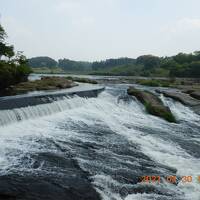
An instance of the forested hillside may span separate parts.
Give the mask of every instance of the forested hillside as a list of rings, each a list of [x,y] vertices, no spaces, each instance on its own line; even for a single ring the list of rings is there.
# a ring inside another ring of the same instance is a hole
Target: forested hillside
[[[93,67],[94,73],[98,74],[107,75],[105,74],[112,75],[131,75],[150,76],[183,77],[200,77],[200,51],[196,51],[196,52],[190,54],[180,53],[174,56],[170,57],[159,57],[151,55],[144,55],[139,57],[135,60],[133,59],[131,60],[127,59],[128,63],[120,63],[121,60],[117,59],[115,59],[93,63]],[[118,66],[114,64],[119,62]]]
[[[67,59],[59,59],[58,62],[48,57],[38,57],[29,59],[29,65],[34,68],[39,66],[40,68],[45,67],[51,68],[56,67],[64,72],[69,73],[77,73],[81,74],[82,73],[102,75],[121,75],[144,76],[179,77],[200,77],[200,51],[196,51],[196,52],[189,54],[184,53],[180,53],[174,56],[170,57],[159,57],[152,55],[146,55],[140,56],[135,59],[130,58],[126,58],[108,59],[103,61],[87,62],[79,61],[75,61]]]
[[[59,59],[58,62],[58,67],[62,68],[65,71],[91,71],[92,69],[92,64],[91,62],[75,61],[67,59]]]
[[[28,61],[29,66],[33,68],[42,67],[47,67],[51,68],[56,67],[58,63],[53,59],[49,57],[46,56],[42,57],[43,56],[39,57],[30,58]]]

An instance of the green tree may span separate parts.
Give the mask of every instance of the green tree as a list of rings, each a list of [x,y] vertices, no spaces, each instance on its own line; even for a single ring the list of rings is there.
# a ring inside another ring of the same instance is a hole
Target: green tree
[[[4,41],[6,36],[7,36],[5,31],[1,25],[0,23],[0,42],[3,42]]]
[[[21,53],[23,52],[18,52],[15,56],[14,48],[12,45],[8,45],[5,40],[7,36],[6,33],[1,25],[0,26],[0,91],[2,91],[9,87],[11,85],[16,84],[23,81],[27,81],[28,77],[28,76],[31,72],[31,70],[27,65],[27,61],[26,57]],[[1,60],[1,57],[4,56],[9,59],[7,59]]]
[[[158,67],[159,67],[161,60],[159,57],[151,55],[144,55],[139,57],[138,57],[136,61],[136,64],[141,65],[143,65],[145,69],[152,69]]]
[[[173,57],[174,61],[175,61],[180,64],[189,63],[190,63],[195,59],[195,55],[191,54],[180,53],[178,54],[177,55]]]
[[[5,39],[7,36],[5,31],[1,25],[0,26],[0,59],[1,61],[1,57],[4,56],[9,58],[9,59],[14,56],[14,47],[11,45],[6,44]]]

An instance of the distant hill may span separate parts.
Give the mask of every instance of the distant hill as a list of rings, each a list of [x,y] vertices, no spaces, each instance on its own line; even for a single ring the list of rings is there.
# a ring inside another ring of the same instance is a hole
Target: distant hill
[[[58,65],[57,61],[49,57],[45,56],[44,57],[40,56],[42,57],[35,57],[28,59],[28,63],[30,67],[35,68],[46,68],[44,67],[51,68],[56,67]]]
[[[78,71],[91,71],[92,69],[92,63],[90,62],[79,61],[75,61],[67,59],[59,59],[58,62],[58,67],[59,67],[65,71],[73,71],[71,72]]]

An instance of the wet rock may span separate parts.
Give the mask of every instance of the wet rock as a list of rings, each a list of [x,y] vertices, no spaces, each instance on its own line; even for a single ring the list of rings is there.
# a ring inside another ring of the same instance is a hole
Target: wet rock
[[[176,122],[176,120],[175,118],[168,107],[164,105],[160,99],[155,95],[147,91],[144,91],[133,88],[135,87],[130,87],[127,92],[128,92],[128,94],[136,97],[140,102],[144,104],[145,107],[147,112],[150,114],[160,117],[168,121],[169,122]]]
[[[187,94],[179,91],[169,91],[159,90],[155,90],[158,92],[163,94],[164,96],[169,97],[177,101],[178,101],[187,106],[190,106],[193,110],[195,112],[198,114],[200,114],[200,100],[193,98],[191,94]]]
[[[93,187],[89,178],[89,174],[81,169],[76,161],[72,158],[64,154],[60,154],[44,152],[34,156],[38,163],[43,163],[39,169],[27,172],[25,171],[22,173],[16,173],[5,175],[0,177],[0,199],[3,200],[67,200],[100,200],[100,196]]]
[[[199,91],[195,91],[195,92],[190,93],[190,96],[196,99],[200,100],[200,92]]]

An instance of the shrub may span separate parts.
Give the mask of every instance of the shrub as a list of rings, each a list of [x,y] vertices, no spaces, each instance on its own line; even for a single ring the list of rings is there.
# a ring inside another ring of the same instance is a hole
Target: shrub
[[[0,90],[4,90],[10,86],[16,84],[20,82],[27,81],[28,77],[28,76],[31,72],[31,69],[25,65],[19,65],[19,66],[13,63],[7,63],[3,61],[1,61],[0,64]]]
[[[137,83],[142,85],[154,87],[159,87],[160,85],[158,81],[154,80],[138,80]]]

